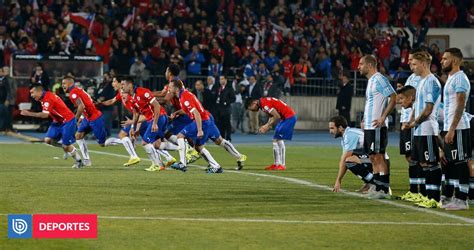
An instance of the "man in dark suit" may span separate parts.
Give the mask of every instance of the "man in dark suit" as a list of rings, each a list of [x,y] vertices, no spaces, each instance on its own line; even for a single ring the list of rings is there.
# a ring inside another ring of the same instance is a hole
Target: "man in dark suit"
[[[248,80],[249,80],[249,84],[247,88],[247,91],[249,98],[256,100],[260,99],[263,95],[263,88],[261,84],[257,83],[255,76],[250,76]],[[259,126],[258,111],[257,112],[249,111],[249,133],[252,134],[257,134]]]
[[[217,113],[216,122],[222,137],[231,142],[232,125],[231,127],[231,104],[235,102],[236,98],[235,93],[231,85],[227,83],[226,76],[220,76],[219,80],[220,86],[217,93],[217,97],[216,101],[217,107]]]
[[[352,85],[351,85],[348,77],[346,74],[342,74],[339,78],[339,86],[340,88],[338,92],[336,108],[338,111],[340,116],[343,116],[347,121],[349,125],[350,123],[350,115],[351,105],[353,93],[353,89]]]
[[[194,88],[192,91],[192,92],[198,99],[202,104],[205,109],[209,111],[215,102],[214,100],[214,103],[211,101],[216,99],[215,98],[213,99],[211,91],[207,88],[205,88],[202,80],[197,80],[195,83]]]
[[[207,84],[206,88],[210,91],[209,100],[210,103],[215,104],[217,99],[217,92],[220,86],[217,82],[216,84],[216,79],[212,76],[208,76],[207,79]],[[208,110],[215,118],[217,115],[217,109],[216,105],[211,105]]]

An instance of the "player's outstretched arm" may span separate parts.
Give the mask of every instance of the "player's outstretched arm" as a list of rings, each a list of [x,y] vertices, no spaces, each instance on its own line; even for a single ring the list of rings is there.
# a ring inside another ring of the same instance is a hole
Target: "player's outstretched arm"
[[[33,117],[45,119],[49,117],[48,113],[42,112],[32,112],[28,110],[22,110],[20,115]]]
[[[101,104],[105,106],[110,106],[116,103],[116,101],[117,101],[115,97],[114,98],[107,100],[103,102],[98,102]]]

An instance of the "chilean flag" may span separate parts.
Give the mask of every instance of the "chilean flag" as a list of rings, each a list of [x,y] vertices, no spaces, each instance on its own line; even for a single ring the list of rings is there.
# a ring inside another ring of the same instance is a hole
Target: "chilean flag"
[[[134,6],[132,13],[127,16],[122,23],[122,27],[126,29],[128,29],[133,25],[135,17],[135,13],[136,11]]]
[[[77,24],[90,29],[90,28],[93,24],[95,18],[95,14],[91,13],[81,12],[76,12],[74,13],[69,13],[68,18],[69,16],[69,20]]]

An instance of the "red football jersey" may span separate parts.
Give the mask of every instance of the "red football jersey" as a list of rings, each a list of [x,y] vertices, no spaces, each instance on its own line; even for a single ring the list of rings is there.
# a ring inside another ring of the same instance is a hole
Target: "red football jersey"
[[[180,97],[179,96],[180,103],[182,108],[189,117],[193,120],[195,119],[194,114],[193,116],[192,111],[196,109],[199,113],[201,117],[202,121],[208,120],[209,116],[208,112],[204,109],[202,105],[196,97],[196,96],[187,90],[182,90],[179,95]]]
[[[139,113],[143,114],[148,121],[153,119],[154,112],[154,108],[153,107],[152,102],[156,100],[151,91],[148,89],[140,87],[137,87],[131,101],[132,101],[134,109],[138,111]],[[160,115],[167,115],[166,110],[162,107],[160,105]]]
[[[122,97],[122,95],[120,91],[117,91],[117,93],[115,97],[116,101],[121,101],[123,105],[129,112],[133,113],[133,104],[130,97],[128,97],[125,101]]]
[[[47,91],[44,95],[41,100],[42,108],[42,112],[48,113],[51,118],[52,118],[54,122],[59,123],[63,123],[71,121],[75,116],[72,111],[68,108],[60,97],[49,91]]]
[[[92,99],[91,99],[90,95],[83,90],[75,87],[74,87],[70,90],[69,97],[72,103],[76,106],[78,105],[76,103],[78,99],[82,99],[81,100],[85,107],[85,109],[83,113],[85,117],[88,121],[93,121],[100,117],[102,114],[95,106]]]
[[[288,119],[289,118],[295,115],[295,112],[287,104],[280,100],[275,98],[265,97],[264,98],[260,98],[259,103],[260,101],[260,109],[269,115],[274,108],[279,114],[280,115],[282,120]]]

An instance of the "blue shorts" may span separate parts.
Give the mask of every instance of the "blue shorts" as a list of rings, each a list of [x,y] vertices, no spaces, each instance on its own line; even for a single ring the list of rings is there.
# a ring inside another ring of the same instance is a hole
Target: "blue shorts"
[[[208,138],[213,141],[217,140],[221,135],[219,130],[216,125],[214,119],[214,118],[211,114],[210,119],[210,123],[208,129]]]
[[[196,146],[197,145],[204,145],[206,142],[208,138],[208,134],[211,121],[209,120],[204,120],[206,121],[202,121],[202,123],[203,137],[202,137],[198,139],[197,136],[197,126],[195,121],[189,124],[180,131],[179,133],[184,135],[186,137],[184,138],[189,138],[193,140]]]
[[[93,121],[89,121],[89,120],[85,118],[83,119],[82,120],[77,132],[84,133],[88,133],[92,131],[96,139],[99,144],[104,144],[106,139],[107,135],[105,127],[105,123],[103,115],[100,116],[100,117]]]
[[[57,141],[62,140],[62,144],[67,146],[75,143],[76,142],[75,135],[76,129],[77,127],[75,118],[74,118],[68,122],[61,124],[53,122],[48,129],[47,134],[46,132],[46,137],[53,139]]]
[[[275,129],[275,133],[273,137],[273,139],[282,140],[291,140],[292,138],[294,127],[297,119],[296,115],[293,116],[287,119],[280,121],[277,125]]]
[[[190,119],[188,115],[180,115],[171,121],[168,125],[167,131],[171,132],[174,135],[178,134],[185,126],[193,122],[194,121]]]
[[[147,129],[147,125],[148,126],[147,122],[142,122],[140,125],[140,130],[139,128],[140,135],[143,139],[144,137],[144,135]],[[128,136],[130,133],[131,125],[127,125],[129,126],[124,127],[123,126],[121,130],[125,132]]]
[[[156,140],[160,138],[164,138],[165,131],[168,120],[168,119],[167,115],[160,115],[157,122],[158,127],[158,131],[154,132],[150,131],[152,130],[153,120],[152,120],[145,122],[147,127],[145,132],[142,137],[143,141],[147,143],[152,143],[156,141]]]

